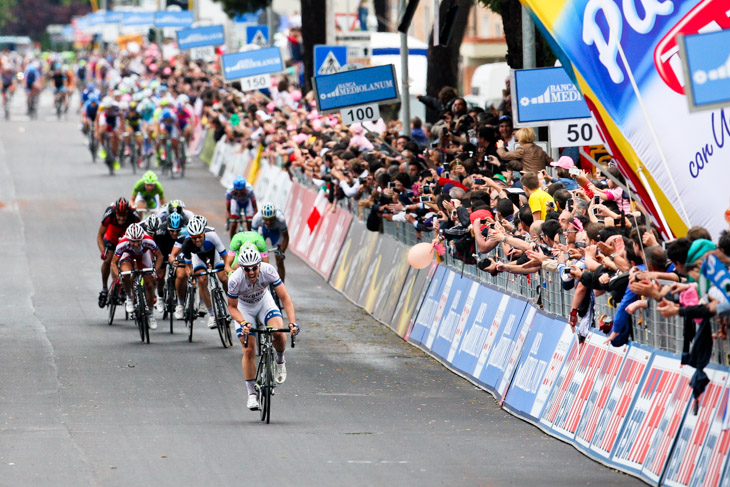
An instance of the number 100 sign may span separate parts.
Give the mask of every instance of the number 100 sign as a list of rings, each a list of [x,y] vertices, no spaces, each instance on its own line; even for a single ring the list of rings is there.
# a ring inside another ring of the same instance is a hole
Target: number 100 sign
[[[345,108],[340,111],[343,125],[349,125],[362,122],[376,120],[380,118],[379,108],[378,104],[369,104],[367,105],[363,105]]]
[[[261,74],[263,75],[258,75],[240,79],[239,81],[244,92],[249,91],[266,89],[271,86],[270,82],[270,78],[271,78],[269,74]]]

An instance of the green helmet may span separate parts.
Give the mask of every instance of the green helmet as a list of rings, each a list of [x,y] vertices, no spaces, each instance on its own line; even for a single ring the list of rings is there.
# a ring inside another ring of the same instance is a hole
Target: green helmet
[[[142,179],[143,179],[144,184],[157,184],[158,182],[158,178],[156,174],[153,171],[149,170],[144,174]]]

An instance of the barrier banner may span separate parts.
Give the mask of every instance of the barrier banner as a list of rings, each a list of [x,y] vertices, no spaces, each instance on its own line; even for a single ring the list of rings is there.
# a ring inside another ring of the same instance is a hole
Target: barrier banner
[[[216,177],[220,178],[226,166],[231,148],[231,146],[225,142],[225,135],[218,142],[215,146],[209,169],[210,172]]]
[[[467,299],[470,290],[475,282],[460,275],[456,271],[446,270],[451,275],[447,277],[434,321],[424,342],[425,347],[430,350],[438,357],[445,359],[453,341],[457,325],[464,311],[468,316],[467,306]]]
[[[564,363],[571,353],[577,353],[577,342],[574,334],[568,324],[561,320],[557,320],[541,313],[536,313],[524,343],[522,353],[517,364],[517,369],[515,373],[503,402],[503,406],[520,417],[534,423],[538,422],[548,398],[558,377]]]
[[[434,353],[443,358],[449,363],[454,365],[456,354],[461,345],[464,335],[475,323],[477,311],[483,303],[483,300],[477,301],[477,296],[482,287],[477,282],[472,281],[467,288],[465,301],[461,309],[456,309],[454,315],[453,324],[438,331],[443,340],[437,340],[433,348]],[[463,364],[459,364],[458,368],[464,372],[473,370],[473,366],[464,369]]]
[[[651,483],[657,484],[663,472],[673,445],[689,405],[692,390],[689,384],[690,379],[694,372],[693,368],[686,366],[680,366],[680,377],[650,443],[642,471],[641,477]],[[677,360],[677,366],[679,366],[679,360]]]
[[[216,149],[216,144],[213,131],[209,129],[206,133],[199,155],[199,157],[205,164],[210,165],[214,156],[214,153]]]
[[[479,381],[485,384],[488,390],[495,392],[498,400],[502,400],[503,392],[499,393],[497,389],[507,371],[508,365],[511,359],[515,365],[525,338],[535,314],[535,309],[528,305],[525,301],[510,296],[505,313],[493,342],[493,346],[483,369],[477,377]],[[506,388],[506,384],[502,387]]]
[[[355,302],[371,314],[374,308],[374,304],[378,294],[384,286],[391,265],[395,257],[396,246],[394,240],[384,235],[379,234],[374,251],[372,261],[368,263],[369,271],[365,277],[362,287],[358,290],[359,294],[354,298]],[[400,293],[399,289],[395,292]]]
[[[676,444],[666,467],[663,484],[672,487],[695,485],[706,485],[692,482],[694,473],[697,469],[701,475],[707,466],[699,463],[701,451],[715,414],[718,405],[721,401],[721,396],[724,391],[728,375],[726,370],[720,370],[716,365],[710,365],[704,369],[711,381],[699,399],[699,409],[695,415],[691,404],[695,401],[690,399],[690,405],[678,434]],[[707,455],[704,462],[710,459]]]
[[[193,135],[189,149],[190,153],[195,155],[200,156],[202,148],[202,144],[206,137],[208,132],[200,123],[195,123],[193,130]]]
[[[596,407],[600,408],[606,405],[607,394],[600,394],[605,389],[609,392],[629,347],[626,345],[618,348],[605,345],[606,336],[596,333],[591,333],[579,349],[578,353],[573,354],[565,364],[541,418],[541,425],[560,437],[573,440],[576,435],[580,436],[590,424],[584,419],[591,415]],[[579,430],[582,418],[583,429]],[[589,434],[588,441],[593,437]]]
[[[407,277],[409,272],[410,267],[407,260],[407,253],[409,248],[391,237],[386,235],[382,235],[380,240],[392,240],[392,245],[394,249],[394,254],[391,262],[386,262],[386,271],[385,279],[374,301],[372,314],[382,322],[391,325],[395,310],[404,287],[408,281]]]
[[[309,232],[306,222],[307,213],[313,204],[314,200],[314,196],[298,183],[293,183],[290,194],[291,196],[287,202],[285,214],[287,217],[287,223],[290,240],[290,244],[289,248],[296,254],[306,260],[306,257],[299,253],[298,249],[300,241],[300,236],[304,231],[308,236]]]
[[[314,233],[314,237],[306,257],[307,262],[321,275],[327,280],[329,280],[333,268],[347,234],[353,218],[352,214],[338,207],[335,212],[327,211],[320,221]],[[315,198],[314,192],[307,191]],[[305,225],[304,232],[308,231]]]
[[[724,464],[726,463],[730,449],[730,430],[722,430],[723,420],[728,402],[728,395],[730,391],[730,378],[721,389],[718,402],[704,443],[700,451],[690,485],[704,486],[719,485]],[[727,375],[726,369],[723,374]]]
[[[396,305],[391,322],[391,326],[404,340],[409,341],[409,336],[410,330],[415,320],[419,304],[424,301],[430,279],[435,273],[439,263],[432,261],[431,266],[424,269],[416,269],[408,266],[408,275],[404,284]]]
[[[645,377],[638,389],[623,428],[618,436],[610,461],[619,468],[639,476],[648,455],[650,446],[660,424],[665,419],[665,412],[670,406],[670,402],[681,379],[681,365],[678,357],[662,352],[654,352],[648,365]],[[633,343],[630,349],[639,348]]]
[[[379,234],[375,232],[368,231],[364,223],[354,220],[351,224],[340,253],[334,272],[331,273],[330,282],[333,286],[354,302],[358,299],[367,277],[371,270],[369,266],[373,260]],[[308,232],[308,227],[304,224],[305,232]]]
[[[420,309],[412,326],[407,335],[407,340],[412,343],[421,344],[424,340],[424,334],[430,329],[431,325],[435,320],[438,306],[442,296],[442,290],[445,286],[445,280],[450,275],[453,283],[453,272],[447,272],[446,266],[438,266],[435,271],[430,280],[426,294],[422,301]],[[448,296],[448,289],[446,293]]]
[[[461,286],[463,282],[462,278],[458,278],[456,272],[445,267],[445,272],[443,280],[443,286],[441,290],[432,320],[426,323],[427,329],[422,338],[421,343],[425,348],[430,350],[436,337],[441,322],[449,312],[453,301],[458,307],[461,296]]]
[[[536,309],[525,302],[525,310],[523,314],[523,323],[516,336],[503,368],[502,376],[495,388],[495,393],[501,406],[504,401],[506,394],[514,376],[519,359],[522,354],[525,341],[535,319],[536,313]]]
[[[287,205],[287,199],[292,190],[293,183],[290,178],[288,173],[276,166],[266,163],[264,163],[255,184],[255,193],[258,201],[262,203],[265,202],[271,202],[278,208],[285,208]],[[292,223],[288,222],[288,226]]]
[[[614,449],[620,432],[631,411],[631,407],[637,392],[643,382],[652,354],[650,349],[631,343],[618,375],[614,382],[604,406],[600,405],[603,401],[598,401],[589,421],[591,423],[597,419],[595,426],[588,426],[580,438],[576,437],[576,441],[582,446],[590,439],[590,452],[603,460],[607,460]]]

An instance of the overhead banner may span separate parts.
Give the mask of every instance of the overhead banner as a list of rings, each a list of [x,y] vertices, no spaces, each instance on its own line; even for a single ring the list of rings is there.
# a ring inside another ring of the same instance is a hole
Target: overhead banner
[[[276,47],[265,48],[237,53],[226,54],[222,56],[223,72],[225,80],[229,82],[258,75],[276,73],[284,69],[280,48]]]
[[[122,19],[122,25],[125,27],[137,26],[142,27],[150,27],[154,26],[154,22],[155,12],[149,11],[151,12],[124,12],[124,15]]]
[[[224,30],[222,25],[216,25],[212,26],[201,27],[190,29],[179,30],[176,32],[177,36],[178,48],[182,50],[211,46],[219,46],[225,43],[225,39]]]
[[[173,28],[181,28],[190,27],[193,22],[193,11],[157,11],[154,15],[154,23],[155,27],[160,28],[168,27]]]
[[[399,95],[394,65],[389,65],[380,66],[349,71],[345,71],[334,74],[313,77],[313,84],[317,102],[318,110],[322,112],[328,112],[350,107],[375,103],[391,103],[399,100]]]
[[[730,113],[720,109],[690,113],[685,96],[685,81],[676,38],[678,33],[687,35],[730,28],[727,0],[644,1],[558,0],[520,0],[534,13],[542,27],[552,38],[565,67],[576,81],[621,169],[636,190],[644,206],[649,209],[661,228],[682,237],[690,226],[702,225],[715,236],[728,227],[723,214],[728,204],[726,183],[730,178],[730,166],[724,163],[730,156]]]

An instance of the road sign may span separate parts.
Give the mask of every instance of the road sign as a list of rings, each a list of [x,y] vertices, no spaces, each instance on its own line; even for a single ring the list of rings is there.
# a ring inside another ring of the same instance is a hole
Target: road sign
[[[605,144],[599,130],[597,124],[593,118],[585,118],[581,119],[563,120],[549,122],[550,145],[553,147],[570,147]]]
[[[212,26],[201,27],[190,29],[178,30],[177,35],[178,47],[182,50],[210,46],[218,46],[225,43],[224,29],[222,25],[216,25]]]
[[[319,112],[329,112],[338,111],[343,108],[353,107],[364,105],[395,102],[400,100],[395,73],[394,65],[385,65],[350,71],[344,71],[330,75],[316,76],[312,78]]]
[[[250,25],[246,27],[246,44],[253,44],[257,45],[261,47],[265,47],[269,45],[269,31],[268,26],[264,25]]]
[[[346,64],[347,64],[347,46],[342,46],[315,45],[314,50],[314,70],[317,75],[333,74],[339,72],[340,68]]]
[[[282,61],[280,49],[277,47],[270,47],[243,52],[222,55],[223,72],[225,80],[228,82],[236,81],[241,79],[265,74],[269,74],[283,71],[284,67]]]
[[[362,122],[376,120],[380,118],[379,106],[376,102],[375,104],[364,105],[346,108],[341,110],[340,113],[343,124],[348,126],[354,123],[360,123]]]
[[[685,89],[690,111],[698,111],[730,106],[730,29],[691,35],[676,36],[684,69]]]
[[[585,118],[592,116],[580,92],[562,67],[517,70],[512,70],[513,84],[512,100],[513,112],[516,116],[515,125],[547,125],[548,121],[568,119]]]

